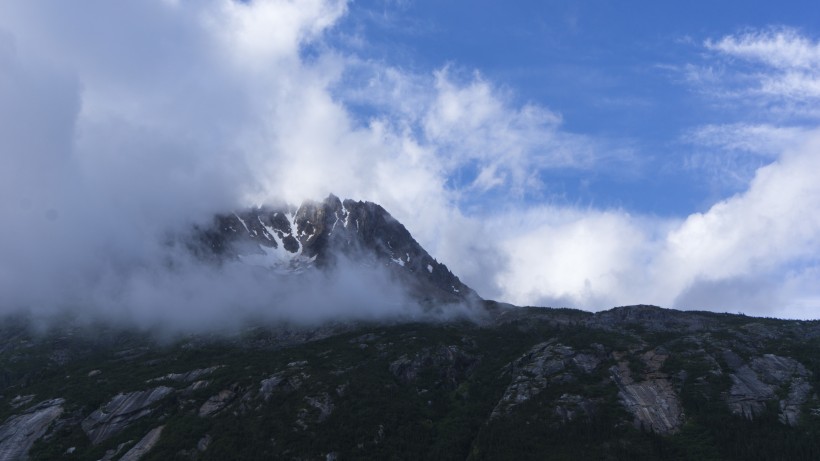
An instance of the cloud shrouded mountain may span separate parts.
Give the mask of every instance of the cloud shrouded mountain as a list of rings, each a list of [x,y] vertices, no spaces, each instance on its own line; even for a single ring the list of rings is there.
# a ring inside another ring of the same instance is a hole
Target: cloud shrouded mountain
[[[813,176],[818,158],[816,124],[817,43],[797,30],[777,29],[731,35],[690,45],[707,52],[703,62],[671,68],[697,94],[762,115],[754,120],[733,113],[731,121],[681,129],[692,152],[659,165],[637,141],[572,131],[559,109],[520,99],[502,83],[454,64],[414,71],[368,56],[348,27],[361,13],[353,2],[322,0],[295,2],[280,0],[183,2],[154,0],[46,6],[35,2],[7,2],[0,11],[0,310],[101,312],[149,323],[162,320],[191,321],[184,308],[177,314],[157,306],[195,305],[203,312],[218,312],[224,305],[255,311],[254,270],[198,268],[184,253],[168,253],[166,237],[209,222],[215,214],[278,201],[296,204],[334,194],[378,203],[403,223],[418,242],[482,296],[523,304],[566,305],[594,310],[620,304],[644,303],[794,317],[816,317],[819,236],[817,189]],[[569,171],[583,184],[603,178],[641,190],[670,168],[700,180],[732,185],[684,212],[661,214],[630,209],[616,198],[600,206],[574,199],[552,181]],[[753,147],[743,143],[745,132],[761,138]],[[712,63],[720,63],[722,72],[710,72]]]
[[[332,195],[321,202],[306,202],[299,206],[262,207],[215,217],[214,225],[195,231],[193,242],[189,242],[195,252],[205,259],[216,258],[222,262],[232,260],[254,266],[266,268],[283,275],[295,275],[314,268],[327,271],[348,270],[353,264],[386,271],[395,284],[407,291],[408,298],[430,307],[451,304],[466,304],[479,299],[474,291],[465,285],[445,266],[434,259],[415,241],[406,228],[378,204],[340,199]],[[372,304],[378,305],[379,299],[373,299]]]

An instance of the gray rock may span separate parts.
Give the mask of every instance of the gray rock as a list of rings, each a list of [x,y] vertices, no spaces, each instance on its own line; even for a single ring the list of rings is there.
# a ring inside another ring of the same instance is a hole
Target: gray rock
[[[151,450],[157,443],[160,439],[164,426],[160,426],[150,431],[133,447],[121,457],[119,461],[137,461]]]
[[[123,442],[119,444],[115,448],[107,450],[104,455],[99,461],[113,461],[115,457],[119,455],[123,450],[126,446],[132,442],[130,439],[129,441]]]
[[[584,372],[588,374],[593,372],[599,365],[601,361],[598,357],[590,354],[585,354],[579,353],[572,358],[572,363],[574,364]]]
[[[194,232],[199,243],[195,252],[206,259],[227,260],[249,260],[271,248],[281,248],[289,258],[271,268],[289,273],[299,273],[310,267],[317,268],[331,267],[342,256],[352,260],[368,261],[385,268],[408,288],[409,293],[423,302],[438,306],[454,303],[459,304],[479,300],[478,295],[461,281],[444,265],[438,262],[418,244],[406,228],[380,206],[369,202],[343,201],[331,194],[322,202],[306,201],[300,207],[280,206],[252,208],[225,215],[216,216],[212,225]]]
[[[334,405],[331,398],[327,393],[320,394],[322,395],[311,397],[305,397],[305,401],[311,406],[319,411],[318,422],[323,422],[330,416],[334,408]]]
[[[431,369],[438,376],[439,380],[436,384],[453,389],[470,374],[478,363],[478,358],[464,352],[460,347],[453,345],[430,348],[426,348],[416,354],[411,358],[404,354],[389,365],[390,372],[403,384],[408,384],[416,380],[422,371]]]
[[[554,410],[556,415],[565,423],[575,420],[578,416],[583,415],[588,416],[593,414],[595,409],[595,404],[591,401],[579,395],[571,394],[563,394],[556,402],[556,406]]]
[[[274,374],[269,378],[265,379],[260,382],[259,393],[260,398],[268,401],[274,392],[291,392],[300,388],[302,384],[310,375],[300,372],[293,372],[289,370],[285,370]]]
[[[6,461],[27,459],[29,451],[34,443],[44,435],[53,421],[60,417],[63,412],[64,399],[58,398],[41,402],[19,415],[8,418],[0,428],[0,461]]]
[[[734,352],[726,350],[723,354],[727,363],[734,371],[730,374],[732,386],[727,397],[727,403],[732,413],[752,419],[762,413],[766,408],[767,402],[787,391],[787,396],[779,401],[779,420],[784,424],[794,426],[798,424],[801,414],[801,408],[811,395],[812,388],[808,380],[810,373],[805,367],[794,359],[768,354],[753,358],[747,366]]]
[[[9,403],[15,409],[26,405],[34,399],[35,395],[31,394],[32,395],[18,395],[13,398]]]
[[[184,373],[172,373],[156,378],[150,379],[145,382],[149,383],[161,381],[170,381],[190,383],[199,380],[204,376],[211,374],[223,366],[221,365],[211,367],[202,369],[197,369]]]
[[[667,356],[663,350],[658,349],[644,353],[641,359],[646,364],[646,372],[638,377],[639,381],[634,378],[627,362],[622,361],[609,369],[613,380],[619,388],[619,398],[624,407],[633,415],[635,424],[638,428],[660,434],[671,434],[677,432],[684,421],[684,415],[682,405],[673,385],[666,374],[659,371]]]
[[[173,389],[169,387],[160,386],[152,389],[124,394],[119,394],[95,411],[81,422],[81,427],[94,445],[98,444],[113,435],[121,431],[136,420],[153,413],[152,405],[172,393]]]
[[[792,383],[788,396],[779,402],[779,422],[792,426],[797,426],[799,422],[801,414],[801,408],[808,399],[812,391],[812,387],[805,378],[796,378]]]
[[[212,441],[212,437],[207,434],[201,438],[198,442],[197,445],[197,449],[199,452],[203,452],[207,450],[210,445]]]
[[[771,354],[765,354],[764,356],[754,358],[751,363],[751,368],[758,373],[763,381],[770,383],[783,384],[795,377],[806,377],[810,375],[805,367],[795,360],[787,357],[782,357]]]
[[[308,408],[303,408],[299,410],[295,425],[305,430],[309,427],[308,422],[324,422],[330,416],[334,409],[334,404],[328,393],[323,393],[317,396],[306,396],[304,399],[308,405],[318,412],[318,414]]]
[[[549,341],[535,346],[509,366],[512,374],[512,380],[491,414],[491,419],[507,414],[516,406],[529,400],[546,388],[551,381],[562,380],[566,376],[563,372],[576,355],[572,348],[559,344],[554,344]]]
[[[756,373],[748,365],[743,365],[730,374],[732,385],[727,398],[727,402],[732,413],[751,419],[763,412],[765,409],[767,401],[775,397],[775,388],[772,386],[761,381]]]
[[[205,417],[210,416],[220,411],[237,398],[237,390],[236,386],[232,386],[232,388],[223,390],[208,399],[200,408],[198,413],[200,417]]]

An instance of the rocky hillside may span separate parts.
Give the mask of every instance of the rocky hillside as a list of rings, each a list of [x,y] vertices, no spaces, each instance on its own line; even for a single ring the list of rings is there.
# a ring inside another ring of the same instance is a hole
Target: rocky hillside
[[[319,326],[255,325],[231,336],[207,334],[170,338],[110,325],[82,323],[66,318],[45,331],[39,320],[7,316],[0,324],[0,461],[26,459],[139,460],[178,460],[512,459],[673,459],[720,460],[820,459],[820,322],[752,318],[740,315],[674,311],[651,306],[620,307],[594,314],[570,309],[525,308],[484,301],[432,257],[379,205],[330,197],[321,203],[251,209],[216,217],[211,225],[198,228],[182,241],[206,264],[250,264],[286,277],[299,277],[307,271],[356,270],[357,265],[382,269],[433,314],[468,303],[472,319],[433,323],[327,323]]]
[[[264,267],[285,274],[295,274],[310,268],[325,269],[333,268],[341,257],[358,264],[383,267],[416,298],[430,304],[460,303],[479,299],[474,291],[459,280],[445,265],[438,262],[419,245],[405,227],[380,206],[374,203],[340,199],[332,195],[321,202],[308,201],[297,207],[285,205],[247,209],[215,217],[212,226],[198,229],[192,244],[194,251],[204,258],[230,259]]]
[[[595,314],[568,309],[520,308],[486,302],[487,323],[397,324],[338,324],[309,329],[253,328],[238,337],[193,336],[158,343],[140,334],[101,326],[63,327],[35,334],[25,319],[6,319],[0,332],[0,460],[32,459],[145,460],[190,459],[730,459],[820,459],[820,322],[773,320],[738,315],[672,311],[650,306],[621,307]]]

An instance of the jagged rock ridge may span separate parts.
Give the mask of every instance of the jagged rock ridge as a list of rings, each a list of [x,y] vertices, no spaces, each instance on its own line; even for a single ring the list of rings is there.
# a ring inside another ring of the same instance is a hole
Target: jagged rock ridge
[[[295,274],[312,267],[321,268],[333,267],[341,256],[361,263],[383,266],[414,295],[421,300],[433,303],[457,303],[479,299],[477,294],[458,279],[446,266],[435,259],[422,248],[406,228],[379,205],[374,203],[340,199],[332,195],[321,202],[307,201],[297,208],[290,206],[269,206],[257,207],[215,217],[212,227],[198,230],[199,241],[203,243],[204,253],[223,259],[237,259],[249,264],[263,266],[285,274]]]

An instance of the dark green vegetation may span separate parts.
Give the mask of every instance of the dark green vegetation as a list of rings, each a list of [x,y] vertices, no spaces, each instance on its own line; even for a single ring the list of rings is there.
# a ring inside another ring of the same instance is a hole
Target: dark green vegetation
[[[255,328],[237,338],[191,337],[160,343],[141,335],[99,327],[63,329],[41,334],[29,333],[22,322],[5,321],[0,346],[0,423],[52,397],[65,399],[62,412],[30,450],[31,459],[99,459],[122,445],[116,460],[154,428],[164,426],[161,437],[142,460],[195,459],[475,459],[657,459],[728,460],[820,459],[820,405],[815,394],[820,385],[820,323],[784,321],[723,314],[685,313],[643,306],[620,308],[594,315],[565,309],[502,309],[490,303],[493,319],[479,325],[472,323],[332,326],[301,333]],[[118,394],[148,390],[163,385],[176,390],[148,406],[148,411],[96,446],[92,444],[80,422]],[[639,398],[655,392],[662,403],[681,406],[670,431],[652,430],[646,421],[642,424],[623,399],[632,389]],[[731,404],[731,394],[752,391],[732,387],[738,379],[753,373],[764,391],[771,389],[772,395],[743,394],[755,402],[751,419],[738,412],[744,403]],[[797,424],[784,423],[780,415],[787,404],[796,411]],[[194,378],[156,378],[219,366]],[[806,399],[789,397],[803,384],[812,388]],[[793,368],[787,377],[772,365],[782,362]],[[29,403],[12,407],[13,398],[33,395]],[[209,400],[214,411],[202,411]]]

